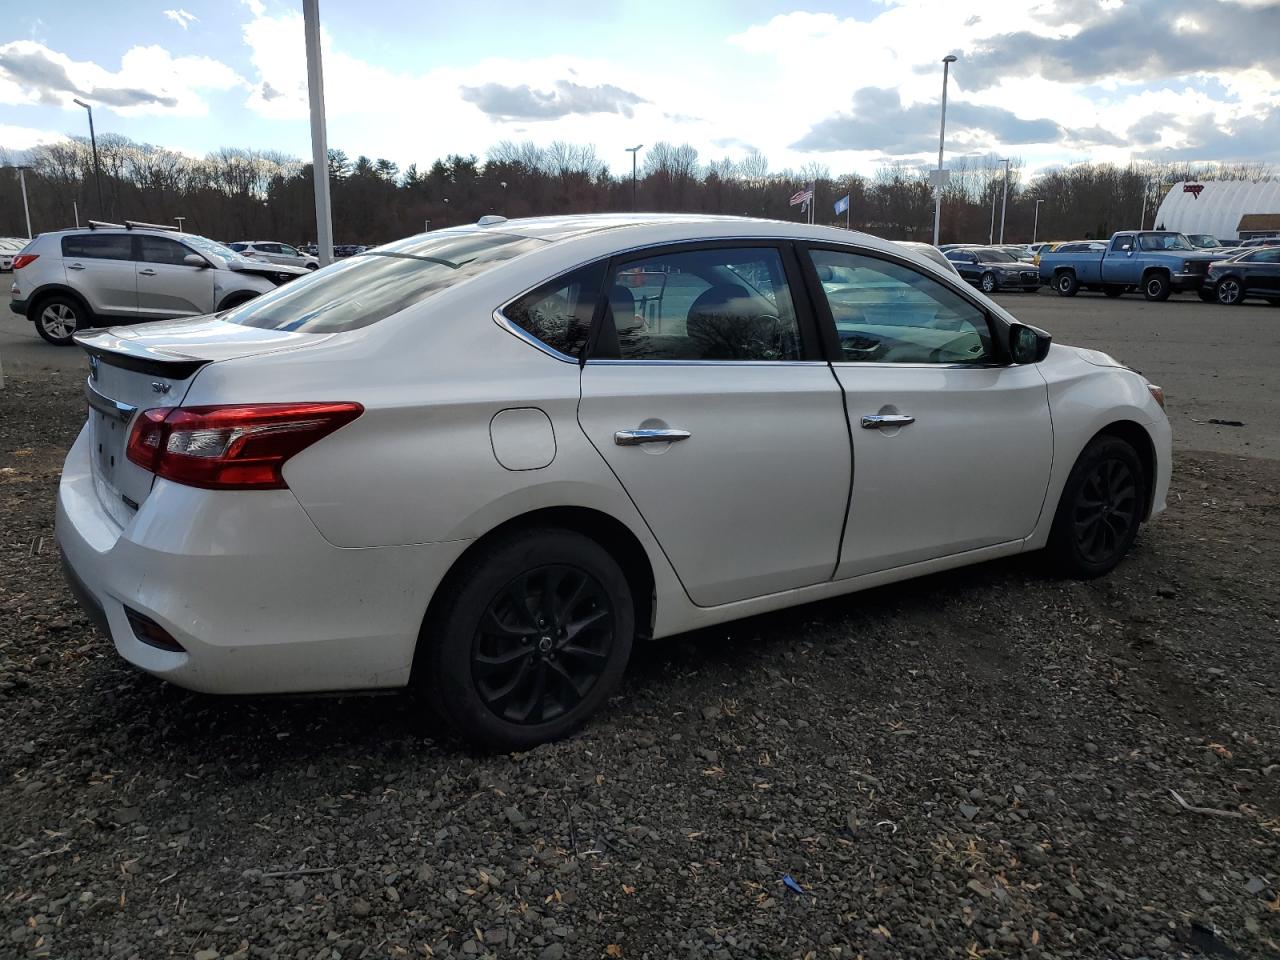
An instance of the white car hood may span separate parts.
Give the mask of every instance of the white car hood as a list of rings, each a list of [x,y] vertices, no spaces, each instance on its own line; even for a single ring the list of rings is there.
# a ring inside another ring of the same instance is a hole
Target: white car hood
[[[1127,369],[1126,365],[1118,361],[1106,353],[1088,348],[1060,345],[1073,352],[1083,360],[1095,366],[1104,367],[1122,368]]]

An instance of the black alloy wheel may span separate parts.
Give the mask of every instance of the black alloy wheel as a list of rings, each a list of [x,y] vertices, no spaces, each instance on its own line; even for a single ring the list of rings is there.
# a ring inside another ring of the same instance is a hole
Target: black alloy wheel
[[[1061,573],[1076,578],[1087,579],[1104,575],[1118,565],[1132,546],[1147,509],[1147,477],[1143,463],[1132,445],[1118,436],[1104,434],[1095,438],[1080,455],[1066,481],[1055,515],[1047,547],[1050,558]]]
[[[980,287],[984,293],[991,294],[997,289],[997,283],[993,274],[988,271],[983,274],[980,281]]]
[[[1119,459],[1105,459],[1095,464],[1085,478],[1076,496],[1072,512],[1073,533],[1080,556],[1089,564],[1102,564],[1111,561],[1122,547],[1126,548],[1130,535],[1138,521],[1139,494],[1136,479],[1128,465]]]
[[[636,633],[635,608],[629,578],[615,557],[599,542],[574,530],[541,526],[498,536],[464,555],[437,590],[437,597],[423,623],[413,667],[413,679],[434,711],[461,736],[486,749],[524,750],[573,733],[604,704],[624,674]]]
[[[537,724],[555,720],[580,705],[609,664],[614,638],[614,617],[610,598],[600,582],[584,570],[561,564],[538,567],[513,579],[492,598],[477,629],[472,648],[471,669],[478,694],[489,709],[502,720],[518,724]]]

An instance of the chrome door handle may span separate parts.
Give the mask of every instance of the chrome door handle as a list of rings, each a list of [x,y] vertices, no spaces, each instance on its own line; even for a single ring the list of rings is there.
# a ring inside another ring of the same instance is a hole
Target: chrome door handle
[[[668,443],[688,439],[692,434],[688,431],[677,429],[635,429],[615,432],[614,436],[615,444],[622,446],[631,446],[652,443]]]
[[[152,276],[156,275],[156,270],[149,268],[145,269],[138,270],[138,275],[148,276]]]
[[[81,270],[85,269],[85,265],[78,263],[74,263],[67,265],[67,269],[72,270]]]
[[[864,415],[861,419],[861,426],[866,429],[876,429],[884,427],[895,427],[908,425],[915,422],[915,417],[908,415]]]

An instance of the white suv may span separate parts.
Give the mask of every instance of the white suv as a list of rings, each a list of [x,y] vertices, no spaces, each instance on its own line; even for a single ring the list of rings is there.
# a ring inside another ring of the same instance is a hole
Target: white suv
[[[14,259],[11,310],[32,320],[41,336],[53,345],[70,346],[75,331],[92,326],[195,316],[231,308],[309,271],[305,269],[250,260],[222,245],[199,236],[126,221],[126,225],[94,224],[90,228],[59,231],[39,235]]]
[[[231,249],[247,257],[274,263],[300,267],[310,270],[319,269],[319,258],[310,255],[290,245],[273,241],[239,241],[228,244]]]

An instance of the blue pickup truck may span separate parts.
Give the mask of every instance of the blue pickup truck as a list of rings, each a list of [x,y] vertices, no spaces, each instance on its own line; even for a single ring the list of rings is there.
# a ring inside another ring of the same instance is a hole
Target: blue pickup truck
[[[1204,296],[1202,286],[1210,263],[1222,257],[1210,251],[1197,250],[1183,234],[1164,231],[1126,231],[1115,233],[1103,250],[1082,250],[1075,252],[1041,252],[1039,267],[1041,280],[1063,296],[1072,297],[1081,289],[1100,290],[1109,297],[1117,297],[1131,290],[1140,289],[1148,301],[1164,301],[1174,292],[1194,290]]]

